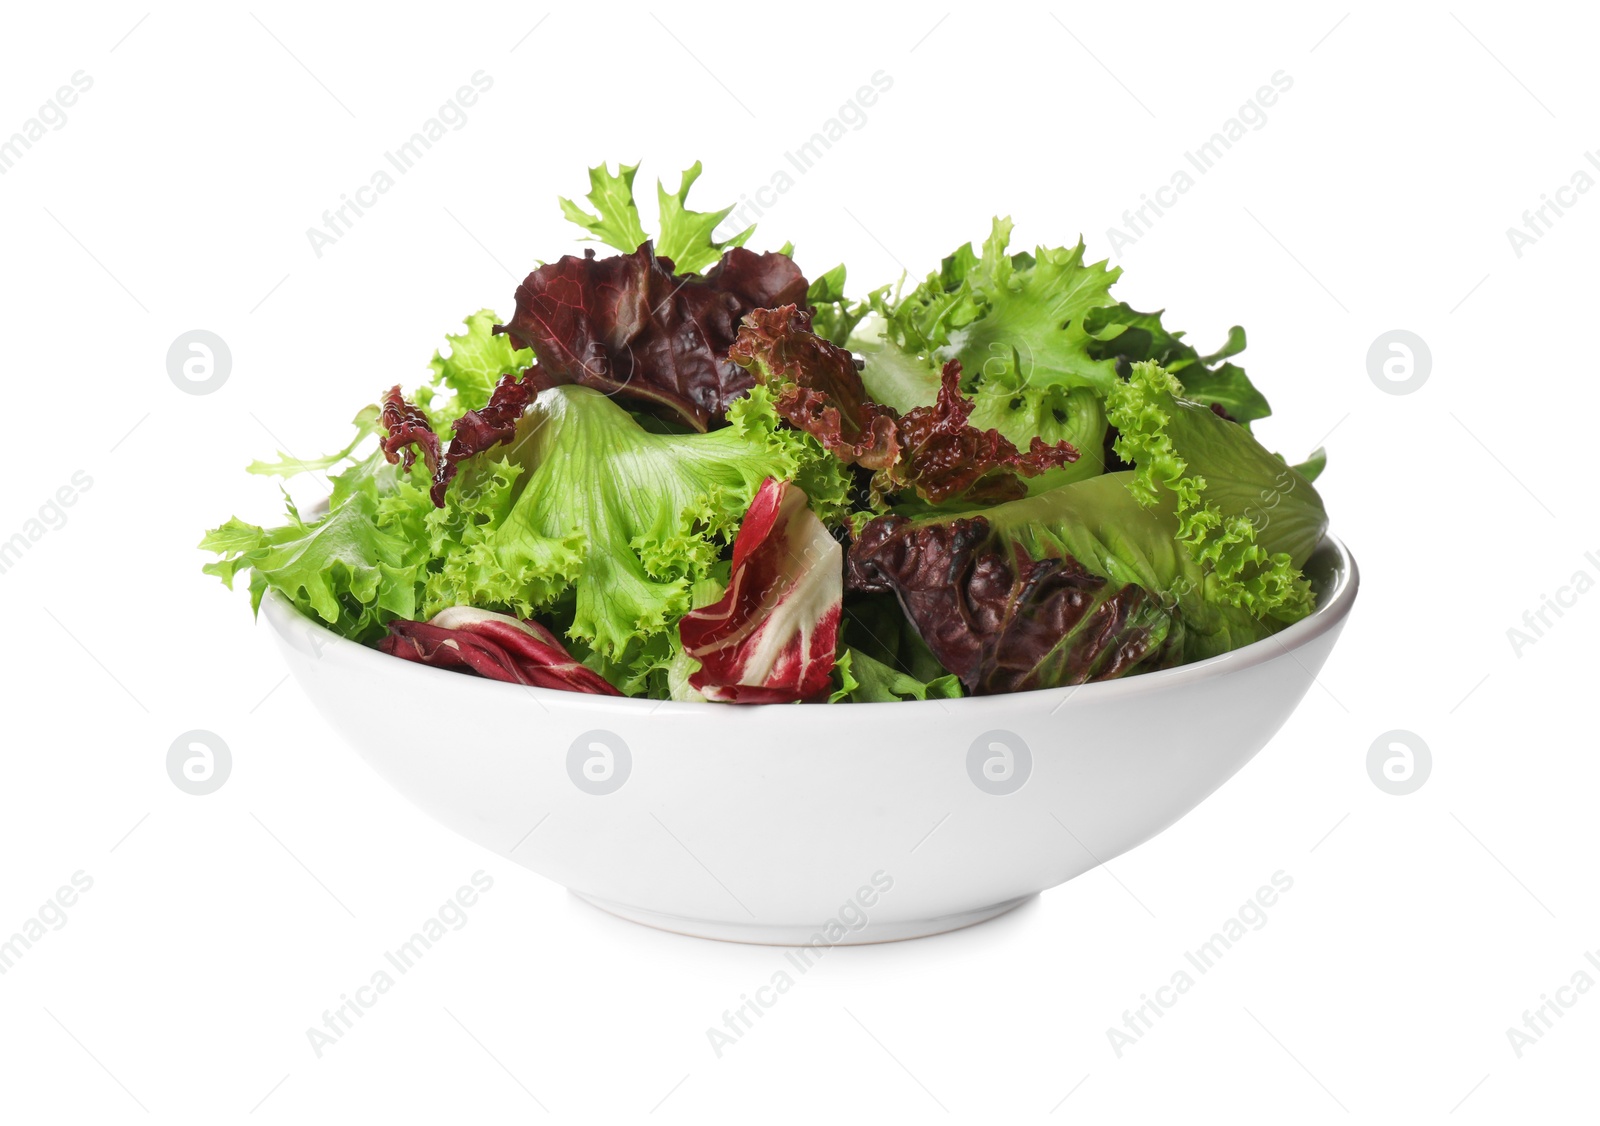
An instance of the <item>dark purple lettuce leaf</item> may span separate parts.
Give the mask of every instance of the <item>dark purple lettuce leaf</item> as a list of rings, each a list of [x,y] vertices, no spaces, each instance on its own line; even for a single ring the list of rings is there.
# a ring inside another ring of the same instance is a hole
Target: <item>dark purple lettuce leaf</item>
[[[573,383],[597,389],[630,405],[703,431],[723,416],[729,403],[753,386],[754,378],[727,358],[743,316],[752,309],[804,299],[808,283],[788,255],[731,248],[705,276],[676,275],[670,259],[657,257],[648,241],[631,254],[597,258],[591,250],[582,257],[568,256],[532,271],[516,291],[516,313],[508,324],[499,327],[517,348],[533,347],[545,386]]]
[[[1181,656],[1181,628],[1151,593],[1133,583],[1118,586],[1088,571],[1067,552],[1036,560],[1015,539],[995,533],[985,517],[911,520],[893,513],[868,522],[847,554],[847,589],[864,593],[892,592],[929,649],[974,695],[1010,692],[1105,680],[1177,663]]]
[[[704,283],[710,288],[731,294],[744,306],[746,311],[804,302],[807,298],[809,283],[789,255],[776,252],[757,253],[743,248],[732,248],[704,274]]]

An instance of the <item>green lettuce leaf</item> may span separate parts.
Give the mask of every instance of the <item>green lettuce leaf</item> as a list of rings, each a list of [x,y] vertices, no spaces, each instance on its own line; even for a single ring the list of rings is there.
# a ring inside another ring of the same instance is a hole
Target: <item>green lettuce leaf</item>
[[[678,191],[669,193],[659,179],[657,185],[660,232],[655,240],[655,254],[671,259],[678,274],[694,274],[717,262],[726,250],[744,245],[756,229],[753,225],[722,241],[713,238],[716,227],[734,210],[732,205],[713,212],[697,212],[686,206],[689,191],[702,172],[702,164],[697,161],[681,175]],[[598,241],[630,254],[650,238],[643,228],[634,193],[634,181],[638,166],[621,165],[614,175],[606,164],[589,169],[590,190],[586,197],[595,209],[592,213],[566,197],[559,200],[564,215]]]
[[[862,299],[853,301],[847,297],[845,289],[847,273],[845,265],[840,264],[812,281],[807,294],[807,302],[813,309],[813,331],[840,347],[844,347],[858,325],[870,312],[874,298],[882,298],[887,292],[888,287],[884,287]]]
[[[762,480],[769,476],[800,481],[824,513],[845,505],[849,486],[841,468],[807,436],[779,426],[768,397],[759,389],[733,405],[729,427],[711,433],[674,435],[648,432],[608,397],[583,387],[562,387],[543,393],[520,427],[514,455],[527,477],[512,507],[483,545],[495,563],[486,583],[458,591],[460,600],[476,605],[508,605],[526,617],[550,604],[552,591],[572,586],[576,597],[568,636],[589,645],[604,675],[628,691],[670,656],[670,629],[691,606],[690,587],[718,569],[721,544],[729,541]]]
[[[563,197],[559,199],[561,209],[566,218],[586,230],[592,238],[626,253],[633,252],[650,237],[644,232],[634,198],[633,183],[638,167],[619,164],[618,173],[612,174],[606,164],[589,169],[590,190],[586,197],[595,209],[594,213],[588,212],[572,200]]]
[[[1106,420],[1101,395],[1093,388],[1049,386],[1012,391],[1002,384],[983,381],[971,396],[975,406],[969,424],[980,429],[995,429],[1020,448],[1026,448],[1035,435],[1051,445],[1066,440],[1079,452],[1079,460],[1023,480],[1030,494],[1042,493],[1068,483],[1097,476],[1104,472],[1104,443]]]
[[[715,212],[696,212],[686,206],[688,191],[702,171],[701,163],[697,161],[681,175],[679,191],[669,194],[658,180],[660,234],[656,242],[656,253],[673,261],[678,273],[698,273],[719,260],[727,249],[744,245],[755,230],[754,224],[721,242],[713,238],[714,229],[734,210],[732,205]]]
[[[762,480],[771,475],[800,483],[825,519],[840,521],[850,502],[850,481],[843,467],[807,435],[782,427],[763,388],[734,403],[729,426],[707,435],[650,433],[611,399],[587,388],[565,387],[545,391],[524,418],[517,438],[497,460],[484,456],[465,463],[442,508],[432,506],[425,475],[409,476],[374,454],[334,479],[335,500],[327,517],[305,523],[291,508],[289,524],[269,531],[235,519],[208,533],[200,546],[223,557],[204,568],[230,585],[239,572],[250,569],[256,598],[270,586],[347,637],[370,641],[394,617],[429,618],[448,606],[471,605],[526,617],[548,612],[560,619],[578,657],[627,692],[665,686],[679,617],[693,607],[715,601],[728,572],[722,553]]]
[[[1205,405],[1222,407],[1233,420],[1245,425],[1270,415],[1270,407],[1264,396],[1251,384],[1243,369],[1234,364],[1221,362],[1244,351],[1247,339],[1243,327],[1233,325],[1222,348],[1204,357],[1183,339],[1185,333],[1168,331],[1162,323],[1162,312],[1146,313],[1135,311],[1124,303],[1091,311],[1085,325],[1095,339],[1090,352],[1129,364],[1141,361],[1154,361],[1183,383],[1187,398]]]
[[[1011,220],[996,218],[980,255],[967,243],[904,297],[890,298],[884,290],[868,297],[873,315],[860,325],[848,345],[867,360],[861,377],[871,397],[902,412],[935,400],[939,365],[953,357],[963,364],[964,385],[977,404],[973,424],[995,429],[1021,449],[1037,436],[1048,442],[1069,440],[1084,456],[1077,463],[1029,481],[1032,494],[1101,473],[1105,421],[1099,400],[1110,394],[1133,362],[1155,361],[1183,380],[1191,399],[1226,410],[1231,418],[1246,425],[1271,411],[1241,368],[1225,361],[1245,348],[1245,331],[1235,326],[1220,349],[1204,356],[1163,324],[1161,313],[1142,313],[1112,299],[1109,292],[1122,271],[1104,262],[1086,263],[1083,241],[1070,248],[1037,247],[1032,253],[1010,253]]]
[[[383,624],[394,617],[414,617],[416,608],[414,578],[416,568],[407,543],[378,527],[374,497],[364,491],[319,521],[307,524],[291,508],[289,524],[269,531],[234,519],[206,534],[199,547],[224,556],[203,568],[230,587],[240,570],[252,571],[252,605],[257,608],[267,586],[282,592],[301,612],[315,615],[347,637],[365,641],[381,634]]]
[[[493,310],[484,309],[465,317],[466,333],[444,337],[450,346],[449,356],[437,351],[429,363],[433,378],[418,394],[416,402],[428,411],[436,429],[443,435],[449,423],[467,411],[480,409],[487,404],[500,375],[522,371],[534,362],[532,349],[515,350],[506,334],[495,335],[492,328],[501,320]],[[434,399],[441,390],[451,391],[454,397],[435,407]]]
[[[940,386],[940,370],[922,357],[890,341],[881,313],[874,312],[869,314],[849,338],[847,346],[865,360],[860,376],[868,395],[873,401],[890,407],[902,415],[919,406],[932,405],[936,400]],[[884,303],[883,290],[873,295],[879,307]]]
[[[1169,502],[1178,522],[1175,536],[1216,579],[1218,599],[1258,617],[1292,622],[1311,612],[1312,592],[1300,570],[1326,530],[1327,518],[1321,499],[1307,479],[1264,448],[1241,426],[1221,418],[1206,406],[1184,399],[1180,382],[1154,362],[1134,363],[1128,380],[1114,388],[1107,401],[1108,419],[1119,431],[1114,448],[1118,456],[1136,466],[1130,489],[1141,504],[1153,508]]]
[[[379,425],[380,411],[375,403],[362,408],[351,422],[357,430],[345,448],[335,453],[309,459],[302,459],[278,450],[276,462],[254,460],[246,467],[246,471],[253,474],[290,478],[306,472],[322,472],[352,457],[354,452],[364,439],[376,433]]]
[[[1103,261],[1086,265],[1083,241],[1073,248],[1037,248],[1033,255],[1007,253],[1012,221],[996,218],[980,258],[968,243],[945,259],[940,269],[894,306],[885,305],[887,339],[903,350],[927,357],[930,368],[952,359],[960,359],[966,377],[1017,390],[1048,385],[1108,389],[1116,381],[1116,361],[1091,356],[1085,320],[1090,311],[1110,303],[1109,290],[1121,271]]]
[[[836,686],[828,702],[880,702],[959,698],[965,694],[958,678],[951,674],[944,674],[928,681],[924,681],[881,662],[856,649],[846,648],[836,661],[834,672]]]
[[[1305,461],[1297,464],[1292,468],[1309,482],[1314,482],[1326,468],[1327,456],[1325,448],[1319,446]]]

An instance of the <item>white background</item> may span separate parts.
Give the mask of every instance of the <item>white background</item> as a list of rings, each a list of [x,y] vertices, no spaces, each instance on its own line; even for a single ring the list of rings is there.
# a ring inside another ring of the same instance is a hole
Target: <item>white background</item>
[[[753,5],[442,8],[438,16],[272,1],[261,7],[11,7],[0,40],[0,136],[18,127],[79,69],[94,85],[0,180],[7,442],[0,538],[10,537],[80,469],[94,484],[0,581],[5,600],[6,783],[0,801],[0,935],[20,926],[79,869],[95,886],[0,981],[0,1118],[13,1122],[492,1121],[654,1116],[668,1121],[1058,1118],[1157,1122],[1196,1115],[1260,1122],[1592,1120],[1600,996],[1587,994],[1519,1060],[1505,1034],[1600,949],[1595,883],[1594,638],[1600,595],[1585,595],[1519,656],[1506,631],[1593,563],[1593,268],[1600,193],[1590,193],[1518,258],[1504,233],[1600,149],[1593,109],[1593,21],[1573,6],[1078,6],[1056,9]],[[641,185],[703,159],[702,207],[750,193],[879,69],[894,86],[759,225],[757,248],[793,240],[810,274],[847,260],[856,289],[927,269],[999,213],[1016,216],[1020,246],[1088,239],[1093,258],[1108,254],[1107,232],[1280,69],[1294,80],[1267,118],[1123,255],[1120,295],[1213,345],[1237,322],[1251,333],[1244,363],[1277,410],[1257,433],[1294,458],[1326,438],[1331,462],[1318,488],[1365,571],[1360,603],[1318,686],[1258,760],[1178,825],[1143,847],[991,924],[931,940],[835,952],[719,1060],[705,1031],[778,968],[778,953],[659,934],[597,913],[552,884],[461,841],[414,811],[324,730],[237,595],[200,573],[199,534],[229,516],[270,520],[277,486],[241,468],[280,447],[306,457],[342,445],[345,419],[395,381],[411,384],[458,317],[487,304],[508,315],[516,278],[576,246],[555,197],[581,195],[589,163],[642,159]],[[319,1060],[305,1032],[479,868],[496,882],[456,931]],[[479,69],[494,88],[348,235],[317,258],[304,234]],[[1106,1034],[1279,869],[1294,890],[1140,1042],[1116,1056]],[[217,732],[233,750],[233,775],[208,798],[183,794],[166,777],[167,746],[193,727]],[[168,344],[197,327],[229,342],[233,372],[216,394],[184,394],[166,375]],[[1398,727],[1427,741],[1434,770],[1418,792],[1395,798],[1368,779],[1369,744]],[[1401,397],[1368,378],[1368,345],[1394,327],[1421,334],[1433,352],[1429,381]]]

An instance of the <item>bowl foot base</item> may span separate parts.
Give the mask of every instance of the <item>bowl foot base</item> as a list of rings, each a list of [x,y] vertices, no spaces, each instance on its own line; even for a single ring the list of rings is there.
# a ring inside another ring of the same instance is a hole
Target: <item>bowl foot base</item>
[[[751,944],[797,947],[822,944],[818,940],[827,924],[764,924],[695,919],[660,913],[613,902],[574,891],[574,896],[603,911],[634,923],[692,937]],[[935,935],[968,927],[1002,915],[1035,897],[1027,895],[974,910],[926,919],[871,923],[857,931],[846,931],[843,936],[826,942],[827,946],[859,945],[899,941]]]

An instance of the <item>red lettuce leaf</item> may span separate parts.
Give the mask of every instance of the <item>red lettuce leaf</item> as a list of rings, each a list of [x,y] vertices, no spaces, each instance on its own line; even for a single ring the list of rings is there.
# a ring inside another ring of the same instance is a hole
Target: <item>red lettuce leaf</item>
[[[428,622],[397,620],[389,623],[389,634],[378,643],[380,651],[414,662],[472,673],[489,679],[544,688],[617,696],[622,694],[600,676],[572,658],[554,635],[540,624],[470,607],[456,607],[443,611]]]
[[[914,407],[899,422],[899,432],[904,451],[900,460],[885,469],[883,491],[900,491],[911,487],[928,503],[939,504],[954,499],[985,505],[1022,497],[1027,489],[1017,475],[1031,477],[1077,460],[1080,454],[1066,440],[1052,446],[1036,435],[1025,454],[995,429],[980,430],[966,422],[975,405],[960,389],[961,365],[953,359],[945,364],[935,405]]]
[[[516,312],[509,323],[499,327],[517,348],[533,347],[546,385],[576,382],[703,432],[723,416],[728,405],[753,385],[753,377],[726,358],[743,316],[754,308],[804,299],[808,282],[788,255],[731,248],[705,276],[675,275],[671,259],[657,257],[648,241],[631,254],[597,258],[591,250],[582,257],[568,256],[532,271],[516,291]]]
[[[430,475],[438,471],[440,459],[440,442],[426,413],[403,397],[400,387],[396,385],[387,392],[382,400],[381,421],[384,433],[380,448],[390,465],[403,461],[403,468],[408,474],[416,460],[419,448]]]
[[[1087,570],[1068,553],[1034,560],[1018,541],[994,533],[985,517],[911,521],[900,515],[884,515],[867,524],[850,548],[847,566],[848,589],[866,593],[892,592],[931,652],[975,694],[1010,692],[1104,680],[1175,663],[1180,657],[1180,630],[1152,594],[1136,584],[1115,585]]]
[[[740,247],[728,250],[704,275],[704,283],[713,289],[731,294],[745,307],[745,311],[802,302],[806,299],[810,284],[788,254],[773,252],[758,253]],[[736,336],[738,326],[737,321],[734,326]]]
[[[710,700],[741,703],[780,703],[816,699],[827,694],[834,665],[843,593],[843,551],[811,509],[806,494],[793,484],[768,477],[750,505],[735,539],[731,578],[726,593],[716,604],[692,611],[679,621],[680,639],[687,654],[699,660],[701,668],[689,677],[690,686]]]
[[[430,498],[437,507],[444,507],[446,492],[462,461],[510,439],[515,435],[517,423],[537,394],[551,384],[543,380],[539,367],[531,367],[520,376],[507,374],[500,377],[485,407],[466,412],[453,423],[453,436],[442,458],[437,463]]]
[[[1031,477],[1077,460],[1079,452],[1065,441],[1052,445],[1035,436],[1028,452],[1022,452],[995,429],[982,430],[967,423],[975,404],[961,392],[959,361],[945,364],[936,403],[911,409],[904,416],[869,399],[851,353],[813,332],[811,314],[791,306],[750,312],[728,357],[758,377],[774,394],[776,411],[790,424],[809,433],[843,461],[877,471],[873,484],[875,495],[913,491],[931,505],[954,501],[985,505],[1022,497],[1027,491],[1018,475]]]
[[[728,359],[760,377],[774,393],[774,409],[793,426],[815,436],[824,447],[845,462],[880,471],[894,463],[901,456],[896,413],[869,400],[851,354],[812,331],[812,313],[789,304],[779,308],[757,309],[747,314]]]

